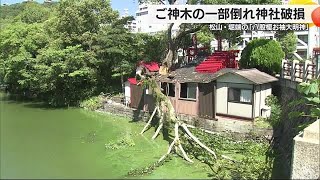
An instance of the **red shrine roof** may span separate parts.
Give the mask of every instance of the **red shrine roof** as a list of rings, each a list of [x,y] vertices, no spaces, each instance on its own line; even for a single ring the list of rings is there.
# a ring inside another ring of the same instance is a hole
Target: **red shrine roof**
[[[144,66],[146,68],[151,72],[154,72],[159,71],[159,64],[156,62],[142,62],[144,61],[140,62],[140,65]]]
[[[159,71],[160,68],[158,63],[156,62],[146,62],[140,61],[138,64],[138,66],[143,66],[151,72],[155,72]],[[132,84],[137,85],[138,83],[139,82],[135,79],[137,78],[128,78],[129,83]]]
[[[137,78],[129,78],[128,80],[130,84],[134,84],[134,85],[138,84],[137,80],[135,79]]]

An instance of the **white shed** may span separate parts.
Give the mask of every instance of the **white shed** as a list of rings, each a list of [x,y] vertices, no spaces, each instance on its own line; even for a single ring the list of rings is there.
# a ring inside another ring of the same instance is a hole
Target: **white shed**
[[[131,96],[130,87],[130,82],[128,81],[127,80],[124,84],[124,94],[125,98],[124,101],[127,106],[130,102],[130,94]]]
[[[260,71],[256,69],[246,69],[242,70],[232,70],[218,77],[216,80],[217,87],[216,92],[216,110],[217,114],[252,119],[260,116],[264,117],[268,117],[270,114],[270,107],[266,106],[265,101],[267,96],[271,95],[272,91],[271,86],[271,82],[277,81],[278,79],[272,76]]]
[[[124,83],[124,91],[125,89],[124,96],[125,96],[124,103],[127,105],[125,106],[129,106],[129,105],[131,102],[131,93],[132,95],[131,89],[131,85],[136,85],[137,83],[136,79],[134,78],[130,78],[125,82]]]

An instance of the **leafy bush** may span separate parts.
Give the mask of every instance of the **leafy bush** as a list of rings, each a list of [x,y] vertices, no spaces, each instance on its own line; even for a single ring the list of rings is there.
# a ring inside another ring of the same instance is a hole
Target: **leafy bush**
[[[80,108],[81,107],[85,109],[91,110],[93,110],[91,111],[96,110],[103,106],[102,100],[102,96],[96,96],[94,97],[93,97],[84,101],[83,100],[80,104]]]
[[[128,135],[127,135],[120,139],[114,142],[115,141],[110,141],[109,143],[105,144],[105,148],[108,149],[117,150],[115,149],[120,149],[128,147],[132,147],[136,145],[135,144],[130,134]]]
[[[301,83],[299,86],[298,91],[304,95],[304,98],[308,104],[311,108],[311,111],[310,116],[312,117],[319,118],[320,116],[320,79],[316,79],[318,80],[314,80],[309,83]]]
[[[298,87],[298,91],[303,95],[303,98],[293,101],[288,106],[293,107],[299,105],[304,105],[308,107],[309,107],[310,111],[309,112],[301,111],[293,111],[289,113],[290,120],[296,118],[300,116],[310,117],[314,119],[312,120],[319,119],[320,115],[320,79],[317,79],[307,83],[306,82],[300,83]],[[302,129],[315,121],[308,121],[304,123],[303,123],[300,129]]]
[[[272,127],[278,126],[281,120],[281,115],[282,111],[281,106],[277,97],[273,95],[271,95],[266,98],[265,102],[267,106],[271,107],[271,113],[270,117],[266,118],[267,122],[269,122]]]
[[[285,55],[283,51],[282,50],[280,43],[274,40],[264,39],[256,39],[249,42],[242,52],[241,56],[240,63],[241,68],[256,68],[260,70],[269,74],[272,74],[279,73],[281,69],[281,62]]]

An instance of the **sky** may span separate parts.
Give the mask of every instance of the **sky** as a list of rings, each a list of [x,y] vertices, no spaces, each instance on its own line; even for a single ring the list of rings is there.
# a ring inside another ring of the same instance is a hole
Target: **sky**
[[[128,9],[129,15],[133,15],[134,16],[138,6],[138,0],[111,0],[111,2],[112,8],[119,11],[121,15],[125,12],[124,11],[125,8]],[[23,0],[0,0],[0,4],[11,4],[23,2]],[[36,0],[37,2],[42,3],[43,3],[44,0]]]

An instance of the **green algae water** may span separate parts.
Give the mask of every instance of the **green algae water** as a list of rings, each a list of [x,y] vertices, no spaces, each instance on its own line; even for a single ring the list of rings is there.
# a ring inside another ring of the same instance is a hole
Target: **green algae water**
[[[155,178],[159,179],[166,178],[208,178],[209,169],[205,164],[199,163],[189,164],[179,157],[175,157],[171,160],[151,173],[144,176],[132,177],[128,177],[127,174],[131,169],[142,168],[156,161],[167,151],[168,143],[161,135],[154,141],[150,140],[155,128],[151,128],[144,136],[138,134],[143,127],[142,123],[131,122],[131,120],[110,115],[91,112],[76,108],[72,109],[54,109],[46,107],[38,103],[34,103],[9,100],[8,96],[0,92],[0,146],[0,157],[1,161],[0,172],[0,178],[29,178],[33,179],[38,178],[77,178],[88,179],[99,178],[103,179],[110,178]],[[116,150],[106,150],[105,144],[111,141],[115,141],[129,133],[134,140],[135,146]]]

